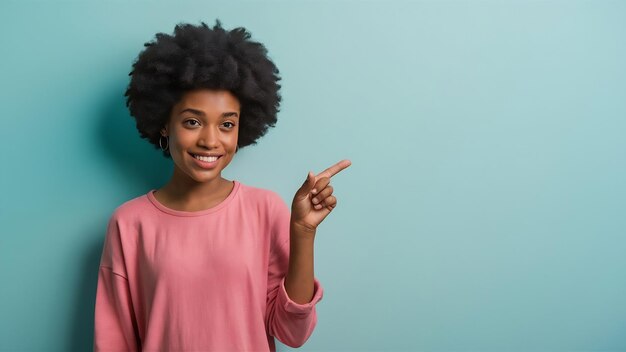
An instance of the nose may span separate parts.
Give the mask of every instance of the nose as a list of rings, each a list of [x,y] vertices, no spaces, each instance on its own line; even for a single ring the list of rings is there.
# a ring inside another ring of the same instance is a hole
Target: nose
[[[217,127],[212,126],[208,126],[203,130],[197,145],[206,147],[211,149],[219,147],[219,132]]]

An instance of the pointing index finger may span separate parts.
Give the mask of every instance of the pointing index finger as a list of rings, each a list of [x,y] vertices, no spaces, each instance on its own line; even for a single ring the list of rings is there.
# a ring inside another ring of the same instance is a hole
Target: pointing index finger
[[[335,164],[318,174],[316,178],[327,177],[331,177],[335,175],[339,172],[351,165],[351,161],[347,159],[344,159]]]

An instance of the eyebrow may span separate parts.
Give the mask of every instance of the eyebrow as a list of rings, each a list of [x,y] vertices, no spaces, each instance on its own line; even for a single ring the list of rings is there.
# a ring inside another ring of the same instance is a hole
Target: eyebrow
[[[181,114],[185,112],[190,112],[196,115],[201,116],[206,116],[206,115],[203,111],[195,109],[189,108],[187,108],[183,110],[179,113]],[[234,117],[239,117],[237,113],[235,112],[225,112],[221,114],[221,118]]]

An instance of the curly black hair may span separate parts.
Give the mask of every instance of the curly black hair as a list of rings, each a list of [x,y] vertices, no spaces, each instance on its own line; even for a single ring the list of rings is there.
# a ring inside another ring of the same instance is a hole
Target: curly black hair
[[[275,127],[281,99],[279,70],[267,55],[267,50],[264,45],[251,39],[251,33],[241,26],[229,31],[223,29],[220,21],[216,18],[216,23],[212,29],[203,22],[199,25],[180,23],[175,26],[173,35],[157,32],[155,40],[144,44],[145,48],[138,56],[129,75],[131,79],[126,91],[126,105],[134,118],[140,135],[159,149],[160,131],[169,120],[172,108],[182,97],[185,92],[199,88],[228,90],[240,101],[240,121],[237,147],[241,148],[253,144],[266,133],[269,127]],[[166,158],[172,158],[168,150],[162,152]]]

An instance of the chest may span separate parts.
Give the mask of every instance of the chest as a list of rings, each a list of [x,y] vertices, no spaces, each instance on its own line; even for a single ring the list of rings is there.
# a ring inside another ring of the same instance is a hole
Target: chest
[[[174,289],[178,287],[204,287],[217,285],[224,288],[233,288],[254,280],[267,277],[267,270],[270,234],[262,232],[261,226],[241,218],[234,226],[232,222],[205,222],[192,220],[157,229],[151,232],[141,233],[138,244],[139,268],[144,285],[156,287],[165,286]]]

